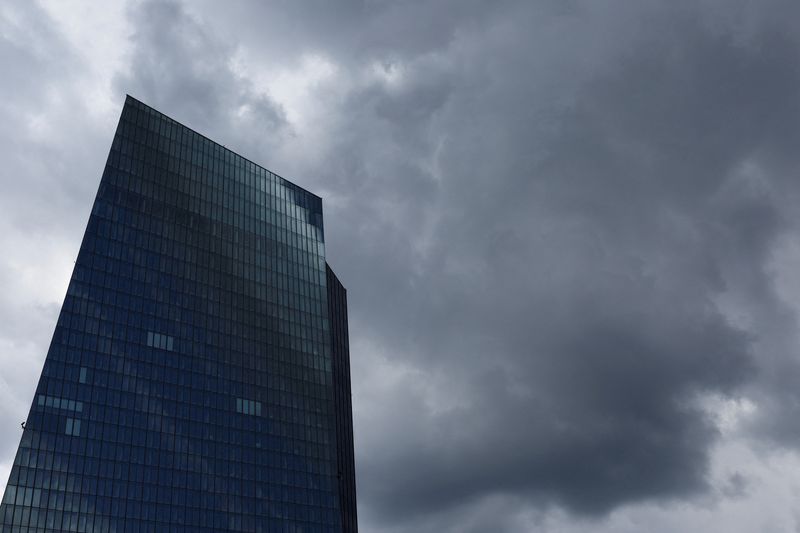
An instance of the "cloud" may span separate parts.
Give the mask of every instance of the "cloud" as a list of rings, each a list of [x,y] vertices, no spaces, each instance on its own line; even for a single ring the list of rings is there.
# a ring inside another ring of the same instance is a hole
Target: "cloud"
[[[6,475],[19,441],[18,424],[26,417],[63,297],[107,152],[113,125],[99,126],[81,89],[89,77],[90,70],[47,12],[33,2],[5,3],[0,10],[0,56],[3,66],[3,80],[0,84],[0,152],[3,163],[0,199],[0,247],[4,251],[0,267],[0,364],[2,368],[0,425],[8,430],[0,441],[0,451]]]
[[[604,14],[583,3],[563,14],[520,7],[470,33],[453,31],[456,38],[396,64],[397,83],[364,82],[340,114],[349,118],[319,181],[344,199],[328,212],[329,248],[350,291],[353,336],[364,335],[386,355],[378,359],[355,350],[354,357],[368,366],[360,380],[378,379],[395,360],[402,360],[408,376],[382,392],[357,384],[356,402],[372,406],[358,422],[362,514],[373,524],[402,524],[414,517],[458,516],[467,506],[504,496],[533,509],[555,504],[578,514],[597,515],[633,502],[691,500],[709,489],[709,460],[720,431],[697,399],[710,393],[734,398],[763,388],[758,375],[765,366],[760,325],[737,323],[721,301],[755,295],[772,313],[781,313],[767,268],[777,241],[793,227],[781,196],[793,187],[771,164],[786,135],[793,135],[798,78],[783,66],[796,62],[796,48],[789,32],[750,31],[745,42],[735,26],[709,26],[717,12],[649,4]]]
[[[123,65],[102,81],[119,103],[126,92],[325,197],[327,257],[349,290],[358,484],[362,530],[387,532],[702,530],[722,518],[729,528],[793,527],[789,511],[770,522],[754,502],[787,502],[792,491],[792,452],[797,440],[797,274],[797,147],[800,119],[796,7],[787,2],[707,1],[690,4],[565,2],[237,3],[136,2],[128,5],[126,28],[131,29],[124,63],[103,56],[103,65]],[[99,115],[74,132],[91,104],[80,95],[88,77],[98,75],[48,15],[24,4],[3,12],[0,52],[19,91],[3,81],[6,159],[18,180],[4,182],[2,225],[9,230],[0,279],[8,287],[38,260],[18,236],[37,235],[50,257],[63,257],[58,267],[32,276],[65,279],[70,266],[66,242],[77,242],[116,118]],[[62,291],[24,285],[0,309],[0,341],[34,359],[49,334],[33,334],[14,316],[26,299],[37,330],[48,332]],[[3,373],[9,384],[0,393],[11,398],[27,379]],[[778,481],[769,459],[788,466]],[[19,349],[30,336],[40,344]]]
[[[235,143],[235,149],[245,156],[255,157],[286,134],[286,123],[283,110],[266,96],[255,91],[248,80],[239,76],[235,70],[236,43],[221,42],[202,24],[194,18],[177,2],[144,2],[130,7],[131,25],[135,28],[131,39],[132,44],[128,66],[114,78],[117,92],[130,94],[184,122],[189,126],[224,143]]]

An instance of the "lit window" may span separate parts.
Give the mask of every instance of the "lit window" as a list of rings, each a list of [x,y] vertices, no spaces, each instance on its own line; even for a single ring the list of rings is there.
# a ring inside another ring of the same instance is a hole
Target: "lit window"
[[[261,416],[261,412],[262,406],[261,402],[250,400],[238,398],[236,400],[236,411],[243,414],[255,416]]]
[[[71,436],[80,436],[81,420],[78,419],[68,418],[66,422],[66,427],[65,434]]]
[[[174,338],[170,336],[152,332],[148,332],[147,337],[147,346],[154,347],[160,349],[169,351],[173,351],[174,343]]]
[[[81,412],[83,411],[83,403],[79,401],[70,400],[63,398],[41,395],[37,396],[37,402],[39,406],[72,411]]]

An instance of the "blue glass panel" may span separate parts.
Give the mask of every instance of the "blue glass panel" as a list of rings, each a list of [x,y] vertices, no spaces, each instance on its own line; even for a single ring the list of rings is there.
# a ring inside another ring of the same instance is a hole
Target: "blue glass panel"
[[[345,291],[325,265],[321,199],[239,156],[129,97],[123,110],[6,490],[0,505],[0,531],[206,532],[217,531],[269,531],[356,532]]]

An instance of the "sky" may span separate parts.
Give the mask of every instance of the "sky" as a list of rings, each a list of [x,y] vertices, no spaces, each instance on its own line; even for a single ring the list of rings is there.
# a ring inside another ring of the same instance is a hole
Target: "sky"
[[[0,420],[0,478],[7,479],[101,175],[126,93],[323,197],[328,261],[348,289],[359,523],[362,533],[594,532],[604,533],[700,531],[800,533],[800,231],[800,3],[788,0],[636,0],[244,1],[10,1],[0,3]]]

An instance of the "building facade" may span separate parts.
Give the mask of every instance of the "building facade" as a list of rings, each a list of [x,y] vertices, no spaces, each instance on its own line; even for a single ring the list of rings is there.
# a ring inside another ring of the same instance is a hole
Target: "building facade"
[[[321,199],[132,98],[127,97],[0,508],[0,531],[18,533],[75,532],[162,533],[235,531],[324,533],[357,531],[346,299],[346,292],[326,262]]]

